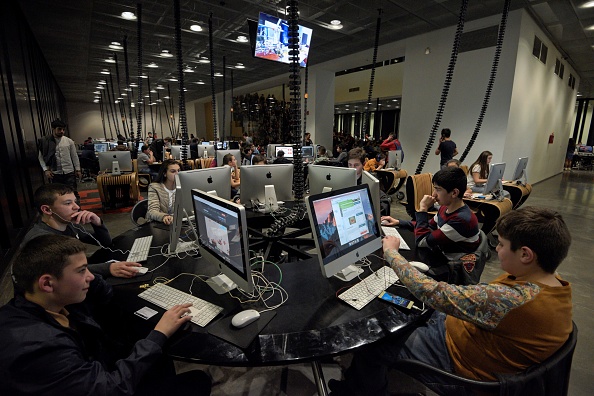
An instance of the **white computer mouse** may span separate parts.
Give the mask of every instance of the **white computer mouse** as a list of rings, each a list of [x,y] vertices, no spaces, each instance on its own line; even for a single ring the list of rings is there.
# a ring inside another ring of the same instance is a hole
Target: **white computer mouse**
[[[238,313],[232,318],[231,323],[234,327],[241,328],[246,326],[259,319],[260,315],[258,311],[252,309],[248,309]]]
[[[381,220],[381,225],[384,226],[382,225],[387,225],[388,224],[387,220]]]
[[[422,272],[426,272],[428,271],[430,267],[426,264],[421,262],[415,261],[410,261],[409,263],[414,267],[418,269],[418,270]]]

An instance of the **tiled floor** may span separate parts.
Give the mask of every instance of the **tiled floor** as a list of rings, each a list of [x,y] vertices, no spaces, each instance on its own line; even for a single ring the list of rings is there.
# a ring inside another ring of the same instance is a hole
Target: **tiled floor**
[[[590,396],[594,387],[594,358],[594,341],[590,336],[594,329],[594,311],[592,304],[594,293],[591,286],[594,282],[594,272],[591,267],[594,263],[594,172],[572,171],[558,175],[533,186],[532,194],[525,205],[544,206],[557,210],[562,214],[572,233],[573,240],[568,257],[559,269],[560,275],[573,284],[574,319],[579,330],[579,338],[573,361],[569,394],[573,396]],[[254,368],[228,368],[211,366],[204,368],[214,377],[213,395],[262,395],[283,394],[294,395],[316,395],[312,372],[309,364],[298,364],[286,367]],[[128,213],[104,215],[104,220],[114,237],[132,226]],[[413,393],[419,389],[418,384],[412,384],[396,374],[391,388],[400,392]],[[500,273],[497,257],[494,253],[483,274],[482,281],[489,281]],[[340,377],[340,365],[328,363],[323,366],[326,380]],[[396,217],[407,218],[406,214],[399,203],[392,203],[392,214]],[[3,286],[2,301],[13,292]],[[341,365],[348,365],[349,355],[341,357]],[[281,386],[283,371],[287,374],[286,386]],[[179,364],[180,370],[189,369],[191,365]],[[7,284],[5,276],[3,285]]]

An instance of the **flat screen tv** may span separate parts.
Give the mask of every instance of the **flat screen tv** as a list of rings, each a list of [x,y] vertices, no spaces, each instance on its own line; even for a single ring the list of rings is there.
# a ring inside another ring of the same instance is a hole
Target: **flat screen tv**
[[[259,16],[255,40],[254,57],[290,64],[289,53],[289,41],[288,22],[275,16],[260,12]],[[299,25],[299,65],[303,67],[307,65],[309,51],[311,43],[312,29]]]

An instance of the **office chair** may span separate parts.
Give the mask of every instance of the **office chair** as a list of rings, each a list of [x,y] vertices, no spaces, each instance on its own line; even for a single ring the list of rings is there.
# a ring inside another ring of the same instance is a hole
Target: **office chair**
[[[406,184],[406,192],[407,202],[401,202],[405,207],[407,213],[413,220],[416,218],[415,214],[420,208],[420,203],[424,195],[431,195],[433,191],[432,178],[432,173],[425,173],[421,174],[408,176]],[[428,212],[432,214],[436,212]]]
[[[397,362],[392,368],[417,379],[419,375],[430,375],[435,378],[439,378],[444,384],[454,385],[464,387],[467,395],[530,396],[568,396],[569,381],[573,354],[576,346],[578,333],[576,325],[573,321],[573,330],[565,344],[556,352],[542,363],[531,366],[523,372],[514,374],[495,374],[497,381],[479,381],[465,378],[431,366],[425,363],[412,359],[404,359]],[[441,395],[460,395],[458,391]]]
[[[480,244],[476,251],[471,253],[442,253],[447,260],[448,272],[449,272],[448,283],[458,285],[470,285],[479,283],[481,275],[491,254],[489,246],[489,242],[486,234],[480,229]]]
[[[144,199],[137,202],[134,206],[130,213],[130,218],[134,225],[139,226],[148,223],[146,217],[148,210],[148,199]]]
[[[91,182],[96,180],[96,177],[91,176],[94,174],[97,175],[99,171],[99,165],[98,161],[83,157],[79,157],[80,166],[81,166],[82,177],[81,182]]]

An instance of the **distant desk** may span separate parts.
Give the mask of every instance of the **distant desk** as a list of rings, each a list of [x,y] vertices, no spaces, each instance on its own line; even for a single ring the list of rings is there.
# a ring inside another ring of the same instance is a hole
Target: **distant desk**
[[[507,182],[503,184],[504,190],[510,192],[510,199],[512,202],[512,209],[517,209],[526,201],[530,194],[532,189],[531,185],[527,182],[525,186],[521,184],[517,184],[514,182]]]
[[[478,219],[483,225],[481,229],[488,235],[495,227],[497,219],[502,215],[512,210],[513,205],[511,200],[505,197],[503,201],[479,199],[470,198],[472,199],[463,198],[463,200],[476,215]]]
[[[575,152],[572,162],[572,166],[578,169],[593,170],[593,164],[594,154],[586,152]]]
[[[97,176],[97,186],[102,204],[102,208],[104,211],[107,207],[114,208],[118,206],[131,206],[139,200],[139,192],[138,181],[136,173],[133,172],[119,175],[103,174]]]
[[[405,312],[376,298],[359,312],[337,298],[336,293],[339,289],[357,282],[342,282],[337,279],[323,277],[317,259],[312,259],[282,263],[282,287],[290,294],[287,302],[276,310],[276,316],[250,345],[245,351],[208,333],[208,325],[205,329],[191,324],[188,329],[179,331],[172,338],[167,352],[172,358],[196,363],[235,366],[259,366],[311,362],[316,375],[322,376],[318,361],[322,358],[348,352],[391,335],[404,332],[413,324],[425,320],[429,313]],[[137,339],[146,335],[156,324],[161,315],[145,320],[131,314],[146,305],[160,312],[164,310],[136,297],[144,289],[140,289],[138,283],[115,286],[115,302],[123,313],[120,326],[127,329],[123,337],[129,335]],[[226,294],[218,295],[206,284],[190,276],[182,275],[169,284],[174,287],[187,292],[191,289],[193,294],[224,308],[223,315],[227,317],[247,308],[263,309],[262,305],[253,303],[240,305],[238,301]],[[155,277],[160,276],[170,279],[183,272],[212,276],[218,274],[217,268],[205,260],[189,257],[182,260],[173,257],[155,272]],[[136,238],[152,234],[154,247],[168,242],[169,232],[148,224],[128,231],[113,239],[115,247],[125,250],[130,248]],[[125,255],[100,249],[91,258],[90,262],[100,262],[110,258],[125,259]],[[145,266],[152,269],[165,262],[166,258],[161,256],[149,257],[160,249],[152,249]],[[273,265],[266,265],[264,272],[270,280],[279,280],[279,270]],[[392,293],[411,298],[409,292],[405,288],[393,286],[387,289]],[[414,248],[414,234],[403,230],[402,235],[410,246]],[[401,252],[410,260],[417,259],[415,250]],[[325,383],[321,379],[318,383],[321,393],[325,392]],[[373,269],[383,265],[373,258]],[[364,276],[370,275],[370,271],[366,268]]]

